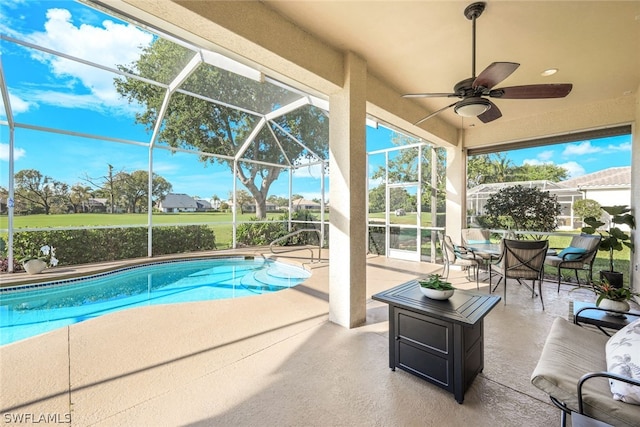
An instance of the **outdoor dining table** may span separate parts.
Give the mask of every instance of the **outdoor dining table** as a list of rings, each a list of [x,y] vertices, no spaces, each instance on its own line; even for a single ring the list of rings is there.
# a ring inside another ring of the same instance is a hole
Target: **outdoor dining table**
[[[501,254],[502,248],[501,244],[497,243],[478,243],[467,246],[466,249],[470,251],[482,259],[486,259],[486,269],[487,273],[491,276],[490,265],[493,261],[499,258]],[[556,250],[552,249],[548,249],[547,256],[553,255],[557,254]],[[488,258],[482,257],[482,254],[487,254],[490,256]],[[525,282],[525,286],[530,289],[530,288]],[[536,295],[535,290],[531,290],[535,293]],[[496,283],[496,288],[498,285]]]

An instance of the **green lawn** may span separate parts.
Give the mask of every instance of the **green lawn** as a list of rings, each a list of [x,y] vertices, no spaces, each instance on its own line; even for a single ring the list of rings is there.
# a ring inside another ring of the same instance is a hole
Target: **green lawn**
[[[397,216],[393,213],[391,213],[390,218],[390,222],[393,224],[412,225],[416,225],[416,218],[417,214],[409,212],[402,216]],[[421,215],[421,227],[429,227],[433,226],[432,217],[431,212],[423,212]],[[385,212],[377,212],[375,213],[369,213],[369,218],[370,222],[384,223],[385,217]],[[443,213],[438,215],[444,215]]]
[[[95,213],[85,214],[74,214],[34,215],[18,216],[14,217],[14,225],[15,229],[26,228],[44,228],[121,225],[139,225],[143,226],[147,224],[147,214],[117,214]],[[208,213],[189,213],[169,214],[159,213],[153,214],[153,225],[200,224],[208,224],[215,231],[217,248],[222,249],[230,247],[232,242],[232,213],[212,212]],[[622,251],[614,253],[616,270],[624,272],[629,271],[630,259],[630,250],[626,248]],[[594,278],[598,278],[598,271],[608,269],[608,252],[599,252],[594,263]],[[548,245],[552,248],[564,248],[568,246],[571,239],[569,236],[550,236]],[[411,225],[416,223],[416,214],[408,213],[407,215],[399,216],[392,215],[392,222],[396,224],[404,224]],[[423,213],[422,222],[424,227],[431,226],[431,213]],[[240,214],[236,217],[239,222],[252,220],[254,214]],[[370,219],[384,221],[384,212],[370,214]],[[0,221],[0,229],[7,229],[7,216],[1,216]],[[268,220],[276,220],[282,217],[281,213],[268,214]],[[552,274],[556,270],[547,268],[546,272]],[[625,281],[629,282],[628,274],[625,274]],[[328,213],[324,218],[328,220]],[[572,275],[572,271],[566,271]],[[581,278],[585,276],[582,272]]]
[[[96,213],[80,213],[76,214],[30,215],[14,216],[14,228],[37,228],[60,227],[93,226],[126,225],[147,225],[148,214],[118,214]],[[216,212],[208,213],[190,213],[168,214],[161,213],[153,214],[153,224],[177,224],[226,222],[230,223],[232,219],[232,213]],[[255,215],[252,214],[238,214],[238,221],[247,221]],[[0,228],[7,229],[8,218],[3,215],[0,219]],[[268,215],[268,219],[277,219],[283,214],[276,213]]]
[[[147,214],[128,214],[81,213],[77,214],[31,215],[14,216],[14,228],[55,228],[93,226],[146,225],[148,218]],[[161,213],[153,214],[153,225],[207,224],[215,231],[217,249],[223,249],[231,247],[232,239],[232,213],[212,212],[208,213],[190,213],[168,214]],[[254,214],[240,214],[236,217],[239,222],[248,221],[253,218]],[[3,215],[0,219],[0,229],[8,229],[8,218]],[[277,220],[281,217],[282,213],[274,213],[267,216],[269,220]]]

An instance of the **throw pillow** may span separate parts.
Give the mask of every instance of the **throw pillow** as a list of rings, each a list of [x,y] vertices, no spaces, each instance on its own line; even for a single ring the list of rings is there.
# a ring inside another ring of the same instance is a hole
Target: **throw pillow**
[[[640,318],[620,330],[608,340],[605,349],[606,353],[607,371],[614,373],[640,381]],[[613,380],[609,380],[611,391],[613,395],[613,399],[633,404],[640,405],[640,387],[619,381]]]
[[[564,255],[568,255],[564,259],[564,260],[569,261],[576,260],[582,257],[583,254],[587,252],[585,248],[580,248],[572,247],[570,246],[563,250],[557,256],[563,259]]]

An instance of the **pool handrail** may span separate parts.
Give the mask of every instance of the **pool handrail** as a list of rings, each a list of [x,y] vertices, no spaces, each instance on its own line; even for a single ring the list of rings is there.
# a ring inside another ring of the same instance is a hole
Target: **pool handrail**
[[[274,251],[273,246],[277,243],[286,240],[291,237],[304,232],[317,232],[320,242],[321,236],[320,230],[314,228],[312,229],[302,229],[294,231],[273,241],[269,245],[270,251],[274,254],[278,254],[295,251],[300,249],[300,247],[293,248],[288,250],[278,251],[279,252]],[[305,245],[304,249],[310,250],[311,254],[310,260],[313,264],[314,260],[313,249],[307,246],[311,245]],[[322,245],[318,244],[318,262],[320,261],[321,255],[321,246]]]

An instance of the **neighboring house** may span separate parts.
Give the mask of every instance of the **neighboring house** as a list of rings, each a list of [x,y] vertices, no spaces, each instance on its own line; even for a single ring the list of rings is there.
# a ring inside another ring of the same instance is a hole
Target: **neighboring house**
[[[292,202],[293,210],[296,211],[302,210],[319,211],[321,210],[321,204],[311,200],[301,199],[297,199]]]
[[[197,206],[196,210],[200,212],[205,212],[210,211],[213,209],[212,204],[208,201],[200,199],[196,199],[195,201]]]
[[[243,205],[243,209],[242,209],[244,213],[255,213],[256,211],[256,207],[254,203],[249,203],[251,204],[247,204]],[[266,205],[266,212],[278,212],[279,210],[277,205],[273,203],[267,202]]]
[[[196,212],[198,206],[196,200],[186,194],[180,193],[168,193],[165,197],[158,205],[158,209],[165,213],[186,212]]]
[[[558,200],[562,206],[562,212],[559,218],[559,229],[577,229],[582,227],[581,218],[575,217],[573,210],[573,204],[576,200],[589,199],[597,201],[601,206],[618,205],[631,205],[631,167],[615,167],[559,182],[543,181],[532,181],[483,184],[467,190],[467,209],[470,216],[469,223],[474,223],[475,215],[484,215],[484,205],[489,197],[504,187],[517,185],[538,187],[540,190],[547,191],[558,196]]]
[[[597,201],[601,206],[622,205],[630,205],[631,201],[631,166],[626,167],[620,167],[610,168],[567,180],[562,182],[562,184],[575,188],[583,193],[585,198]]]
[[[107,212],[107,205],[108,201],[107,198],[90,198],[87,202],[87,208],[88,212],[97,213],[103,213]],[[84,205],[83,208],[84,210]]]

